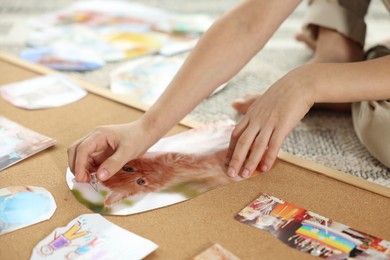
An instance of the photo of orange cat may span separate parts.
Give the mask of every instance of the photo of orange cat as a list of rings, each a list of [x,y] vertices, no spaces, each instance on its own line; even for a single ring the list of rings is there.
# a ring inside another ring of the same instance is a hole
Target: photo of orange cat
[[[189,154],[179,153],[164,153],[158,154],[154,153],[150,153],[138,159],[128,162],[122,169],[122,170],[102,184],[111,190],[111,191],[104,202],[105,206],[109,206],[130,196],[139,193],[155,192],[167,187],[173,186],[177,184],[189,182],[196,180],[193,186],[201,193],[219,186],[225,185],[229,183],[239,181],[240,177],[233,178],[229,177],[224,173],[227,171],[224,161],[227,150],[225,149],[216,153],[208,155]],[[200,186],[195,184],[201,183]]]
[[[98,184],[98,193],[88,184],[75,182],[73,174],[68,170],[67,178],[69,186],[78,200],[97,213],[110,214],[131,214],[165,206],[189,199],[217,187],[242,180],[241,176],[233,178],[226,175],[227,168],[225,161],[230,136],[233,129],[233,124],[227,121],[223,121],[162,139],[141,157],[126,163],[119,172],[109,179]]]

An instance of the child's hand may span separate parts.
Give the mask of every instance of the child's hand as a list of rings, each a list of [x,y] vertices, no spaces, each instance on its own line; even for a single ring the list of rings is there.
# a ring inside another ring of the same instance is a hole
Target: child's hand
[[[129,161],[136,158],[145,152],[149,147],[147,132],[138,121],[129,124],[115,125],[100,126],[84,137],[77,141],[68,148],[68,158],[70,170],[75,174],[76,181],[81,182],[88,182],[90,178],[90,174],[96,172],[99,179],[103,181],[111,177],[117,172]]]
[[[283,142],[286,137],[305,115],[314,104],[311,92],[312,87],[309,83],[310,81],[301,70],[295,70],[285,76],[274,84],[264,94],[259,95],[236,126],[232,134],[227,155],[227,163],[229,164],[228,175],[233,176],[239,175],[245,178],[250,177],[259,164],[261,171],[266,171],[271,168],[275,160]]]

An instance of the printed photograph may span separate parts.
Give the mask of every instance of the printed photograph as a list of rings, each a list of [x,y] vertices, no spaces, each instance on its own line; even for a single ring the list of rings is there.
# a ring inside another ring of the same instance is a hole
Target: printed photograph
[[[266,194],[262,195],[238,213],[235,218],[239,221],[252,226],[268,231],[274,236],[287,245],[300,251],[323,258],[332,259],[348,259],[352,258],[361,259],[390,259],[390,242],[355,230],[347,226],[315,213],[311,212],[287,202]]]
[[[22,126],[4,117],[0,116],[0,171],[47,148],[53,146],[56,142],[56,140],[33,131]]]
[[[131,161],[124,165],[121,170],[108,180],[97,184],[96,191],[92,185],[84,183],[77,183],[73,175],[68,168],[67,177],[67,182],[74,196],[82,203],[95,212],[103,214],[123,215],[137,213],[174,204],[192,198],[217,187],[242,180],[241,177],[230,178],[226,174],[225,158],[233,125],[231,121],[225,121],[190,130],[170,137],[162,139],[157,143],[145,154],[139,158]]]

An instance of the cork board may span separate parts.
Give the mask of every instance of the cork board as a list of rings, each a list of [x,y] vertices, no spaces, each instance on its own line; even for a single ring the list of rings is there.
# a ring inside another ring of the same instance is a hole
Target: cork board
[[[145,259],[189,259],[213,244],[217,242],[242,259],[262,258],[267,259],[309,259],[311,256],[290,248],[279,241],[268,233],[238,222],[233,218],[238,212],[262,193],[267,193],[375,236],[390,240],[390,223],[387,218],[390,211],[390,194],[388,189],[315,164],[301,160],[287,154],[281,153],[273,169],[267,173],[241,182],[215,189],[188,201],[164,208],[129,216],[105,216],[109,221],[157,243],[160,247]],[[142,114],[142,108],[137,109],[126,104],[126,100],[116,99],[101,93],[85,82],[86,87],[91,93],[87,97],[75,103],[62,107],[44,110],[30,111],[17,108],[0,98],[0,114],[27,127],[57,140],[57,145],[0,172],[0,187],[15,185],[30,185],[44,187],[52,193],[57,203],[57,210],[50,220],[4,235],[0,237],[0,259],[28,259],[35,245],[57,227],[63,226],[81,214],[92,212],[77,202],[69,190],[65,180],[67,161],[66,149],[73,142],[86,134],[98,125],[122,123],[138,119]],[[2,54],[0,58],[0,85],[30,78],[40,74],[51,73],[48,69],[26,63]],[[187,126],[181,125],[174,128],[169,134],[187,130]]]

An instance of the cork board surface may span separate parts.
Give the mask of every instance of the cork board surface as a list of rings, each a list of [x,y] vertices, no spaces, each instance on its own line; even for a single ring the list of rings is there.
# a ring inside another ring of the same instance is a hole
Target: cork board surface
[[[262,193],[269,194],[330,218],[359,230],[390,241],[390,223],[388,219],[390,211],[390,199],[385,197],[325,176],[284,161],[278,160],[271,171],[248,180],[215,189],[188,201],[164,208],[129,216],[105,216],[108,220],[128,230],[151,240],[159,245],[158,249],[145,259],[189,259],[217,242],[242,259],[308,259],[312,256],[288,247],[267,232],[242,224],[233,218],[238,212]],[[0,236],[0,259],[28,259],[34,246],[56,228],[65,225],[79,215],[92,212],[75,200],[66,183],[65,176],[67,165],[66,148],[76,140],[86,134],[98,125],[122,123],[134,120],[141,116],[142,112],[128,106],[123,105],[90,93],[86,98],[64,107],[33,111],[24,110],[13,106],[0,98],[0,114],[27,127],[57,140],[56,145],[0,172],[0,188],[12,185],[30,185],[44,187],[52,193],[57,204],[57,210],[50,220]],[[34,77],[38,73],[0,59],[0,85]],[[177,133],[187,128],[178,125],[169,134]]]

